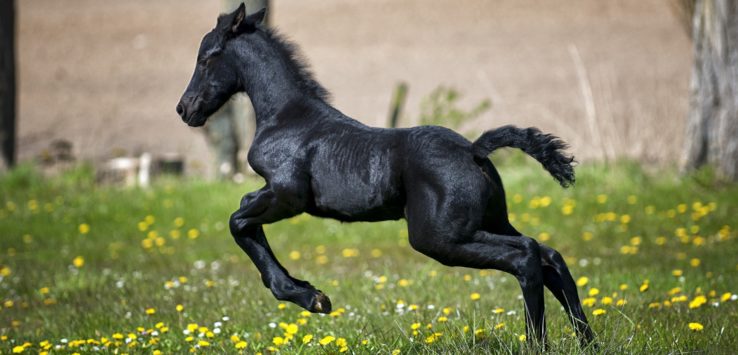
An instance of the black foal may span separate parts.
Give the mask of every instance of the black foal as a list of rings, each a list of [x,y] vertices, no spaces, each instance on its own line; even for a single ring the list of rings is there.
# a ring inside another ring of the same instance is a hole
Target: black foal
[[[543,286],[547,287],[564,306],[583,343],[589,342],[593,336],[581,307],[575,284],[563,259],[557,251],[519,233],[508,222],[504,191],[499,175],[487,156],[498,147],[513,147],[521,149],[536,159],[565,187],[574,182],[572,159],[561,152],[566,145],[555,137],[531,128],[523,129],[507,126],[486,132],[473,143],[449,129],[431,126],[402,129],[388,129],[368,127],[344,115],[326,102],[327,94],[296,57],[294,49],[272,31],[261,26],[264,10],[247,16],[243,4],[233,13],[220,16],[215,28],[203,38],[192,78],[176,109],[189,126],[200,126],[236,92],[247,92],[256,111],[256,134],[248,156],[250,166],[267,181],[263,188],[245,195],[238,210],[230,217],[230,230],[237,243],[250,257],[259,269],[264,285],[269,288],[277,299],[293,302],[313,312],[330,312],[331,304],[328,297],[307,282],[293,278],[277,260],[268,245],[262,226],[303,213],[346,221],[375,221],[405,218],[408,224],[410,243],[414,249],[446,265],[501,270],[516,276],[521,286],[525,300],[528,340],[542,342],[545,336]]]

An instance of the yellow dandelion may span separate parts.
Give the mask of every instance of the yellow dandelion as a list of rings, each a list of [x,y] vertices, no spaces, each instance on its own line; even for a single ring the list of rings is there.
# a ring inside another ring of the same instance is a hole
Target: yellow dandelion
[[[416,330],[420,328],[421,326],[421,324],[416,322],[416,323],[411,324],[411,328],[412,330]]]
[[[697,258],[692,258],[690,261],[690,266],[695,267],[696,267],[700,266],[701,262],[701,260]]]
[[[589,281],[588,277],[584,276],[582,277],[581,277],[576,281],[576,285],[580,287],[586,286]]]
[[[89,224],[85,223],[83,223],[78,226],[79,233],[85,235],[83,234],[88,234],[90,230],[90,228]]]
[[[336,337],[328,335],[330,336],[325,336],[325,337],[319,340],[319,344],[323,346],[325,346],[329,344],[335,340],[335,338]]]
[[[198,343],[199,346],[202,347],[209,347],[210,345],[210,343],[209,342],[204,340],[200,340]]]
[[[639,287],[639,291],[642,292],[644,292],[648,290],[649,288],[649,284],[646,282],[645,282]]]
[[[599,309],[597,309],[593,310],[592,314],[595,316],[598,316],[606,314],[606,310],[597,308]]]
[[[703,330],[704,328],[705,327],[701,324],[697,322],[690,322],[688,325],[688,326],[690,330],[698,332]]]
[[[177,312],[183,312],[184,310],[184,306],[181,304],[177,304],[175,308]]]
[[[683,271],[680,269],[676,269],[672,270],[672,275],[676,277],[679,277],[683,275]]]
[[[598,288],[591,288],[588,293],[589,296],[595,296],[599,294],[600,292]]]
[[[519,341],[521,342],[525,342],[527,338],[525,334],[522,334],[518,336]]]
[[[290,325],[289,323],[285,329],[285,330],[287,334],[293,335],[297,333],[299,328],[298,327],[296,324],[292,323]]]
[[[78,256],[74,258],[72,262],[73,264],[76,268],[80,268],[84,266],[85,262],[84,258],[82,256]]]
[[[495,314],[500,314],[506,311],[504,310],[506,309],[499,307],[496,308],[492,311],[494,315]]]
[[[593,307],[596,303],[596,298],[592,297],[587,297],[581,301],[582,305],[589,307]]]
[[[192,228],[188,230],[187,235],[189,239],[194,239],[198,238],[200,234],[199,230],[195,229],[196,228]]]
[[[550,240],[551,237],[549,233],[545,232],[541,232],[538,236],[538,239],[541,241],[545,242],[549,240]]]
[[[497,330],[501,329],[505,327],[505,323],[499,323],[495,325],[494,329]]]
[[[697,295],[689,304],[689,308],[692,309],[698,308],[707,303],[707,301],[706,297],[702,295]]]
[[[406,279],[400,279],[397,284],[398,286],[402,287],[406,287],[410,285],[411,283],[412,282]]]
[[[138,222],[137,226],[139,231],[143,232],[147,230],[148,230],[149,226],[150,225],[143,221],[139,222]]]
[[[470,299],[473,301],[476,301],[480,299],[481,297],[480,293],[474,292],[470,295]]]
[[[245,349],[248,345],[249,344],[245,341],[241,340],[241,341],[236,342],[234,346],[235,346],[235,348],[240,350]]]
[[[313,338],[313,336],[312,334],[308,334],[304,336],[303,335],[302,342],[303,344],[307,344],[310,343]]]
[[[185,222],[184,218],[180,217],[176,217],[173,222],[174,225],[178,228],[183,226]]]
[[[292,260],[299,260],[301,257],[301,253],[298,251],[294,250],[289,253],[289,258]]]
[[[359,250],[355,248],[346,248],[342,250],[342,256],[345,258],[351,258],[359,256]]]
[[[154,315],[156,313],[156,309],[154,308],[147,308],[145,311],[146,314],[149,315]]]
[[[285,344],[286,342],[287,341],[283,338],[278,336],[273,338],[273,344],[276,346],[281,346]]]

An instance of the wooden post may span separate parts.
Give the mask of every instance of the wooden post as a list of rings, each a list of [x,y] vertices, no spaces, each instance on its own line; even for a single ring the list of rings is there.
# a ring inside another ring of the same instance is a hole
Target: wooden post
[[[15,165],[16,156],[15,151],[16,119],[16,85],[15,62],[15,0],[0,0],[0,172]]]

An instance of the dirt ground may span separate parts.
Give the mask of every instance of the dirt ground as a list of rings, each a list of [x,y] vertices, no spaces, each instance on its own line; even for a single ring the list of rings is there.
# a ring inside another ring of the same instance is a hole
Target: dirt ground
[[[485,0],[372,0],[275,0],[270,15],[275,26],[300,46],[320,82],[331,91],[337,108],[367,124],[385,126],[391,92],[398,81],[406,81],[410,88],[403,125],[415,124],[421,99],[439,85],[450,85],[462,92],[468,105],[489,97],[493,108],[472,124],[478,130],[510,123],[522,126],[533,125],[566,138],[579,159],[610,158],[623,155],[660,163],[674,161],[679,156],[687,107],[691,57],[691,42],[669,7],[669,0],[574,1]],[[214,24],[222,2],[194,0],[121,1],[81,0],[19,0],[19,153],[21,160],[32,159],[57,137],[73,141],[78,157],[95,161],[123,152],[177,153],[187,157],[190,171],[203,171],[210,156],[201,133],[184,125],[173,110],[190,77],[200,39]]]

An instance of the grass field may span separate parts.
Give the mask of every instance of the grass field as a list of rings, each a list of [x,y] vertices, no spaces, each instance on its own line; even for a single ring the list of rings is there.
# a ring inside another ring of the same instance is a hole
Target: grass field
[[[265,227],[276,256],[296,277],[308,280],[331,297],[335,311],[329,315],[310,314],[291,304],[279,303],[261,284],[257,270],[228,235],[227,219],[244,193],[261,186],[257,179],[241,185],[195,181],[162,180],[148,190],[94,186],[91,170],[82,167],[54,179],[45,179],[26,166],[0,178],[0,353],[86,353],[99,350],[108,353],[262,352],[301,353],[516,353],[530,351],[520,337],[524,332],[524,313],[519,287],[513,277],[496,271],[447,268],[410,249],[404,222],[342,224],[303,215]],[[578,184],[564,191],[537,165],[514,157],[500,168],[508,193],[511,218],[518,229],[560,250],[568,261],[599,343],[599,350],[586,349],[584,353],[677,353],[682,352],[731,353],[738,348],[738,247],[735,230],[738,213],[738,185],[716,185],[707,171],[680,180],[671,172],[646,173],[632,163],[578,166]],[[548,338],[553,353],[580,352],[561,307],[546,293]]]

